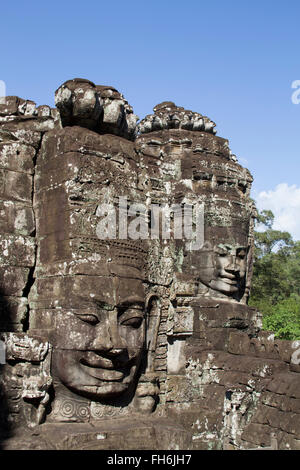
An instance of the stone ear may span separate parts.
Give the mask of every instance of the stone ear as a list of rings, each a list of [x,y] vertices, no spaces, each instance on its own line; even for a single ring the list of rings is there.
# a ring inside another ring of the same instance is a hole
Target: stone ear
[[[161,314],[161,310],[159,297],[155,294],[150,294],[146,299],[146,316],[147,314],[146,322],[147,326],[146,330],[146,334],[147,360],[147,371],[152,371],[154,366],[153,361],[156,348],[157,338],[160,322]]]
[[[157,299],[157,295],[152,293],[151,293],[146,296],[145,307],[146,312],[148,312],[150,308],[151,309],[153,305],[152,305],[154,300]]]

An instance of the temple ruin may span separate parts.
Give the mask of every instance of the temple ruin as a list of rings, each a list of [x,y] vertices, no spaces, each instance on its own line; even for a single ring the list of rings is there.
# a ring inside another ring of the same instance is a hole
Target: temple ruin
[[[100,86],[84,79],[72,79],[61,85],[55,93],[55,109],[10,95],[0,107],[0,243],[0,397],[1,449],[140,449],[229,450],[263,448],[272,449],[300,449],[300,341],[277,340],[272,332],[262,331],[260,312],[248,305],[253,265],[255,207],[250,197],[252,177],[230,150],[228,141],[216,135],[215,124],[209,118],[166,101],[154,107],[153,113],[140,121],[122,94],[111,86]]]

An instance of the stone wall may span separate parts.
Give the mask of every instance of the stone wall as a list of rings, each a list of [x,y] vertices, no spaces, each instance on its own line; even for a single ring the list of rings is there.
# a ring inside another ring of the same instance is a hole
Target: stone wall
[[[75,79],[64,83],[55,93],[57,110],[15,97],[8,97],[0,107],[1,234],[0,281],[0,311],[1,345],[6,347],[6,363],[1,365],[1,447],[5,449],[242,449],[262,448],[300,449],[300,387],[299,342],[276,340],[271,332],[261,331],[261,314],[248,305],[253,263],[253,230],[256,211],[250,198],[252,177],[231,152],[227,140],[216,135],[215,124],[209,118],[167,102],[156,106],[153,113],[139,122],[125,98],[113,87],[96,85],[87,80]],[[134,222],[138,213],[140,225],[150,226],[155,217],[155,207],[174,207],[168,238],[163,238],[161,226],[153,236],[141,240],[118,237],[103,239],[99,235],[99,217],[104,203],[116,210],[119,231],[122,210],[129,211],[127,223]],[[204,231],[192,239],[183,231],[183,237],[177,237],[174,222],[182,208],[187,208],[194,234],[200,220]],[[132,204],[141,204],[147,210],[137,209],[132,213]]]

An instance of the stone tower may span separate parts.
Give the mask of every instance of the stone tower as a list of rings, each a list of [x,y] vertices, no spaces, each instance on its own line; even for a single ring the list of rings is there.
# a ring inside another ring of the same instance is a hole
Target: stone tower
[[[96,85],[85,79],[73,79],[64,83],[55,93],[56,110],[45,106],[36,107],[32,101],[9,96],[0,107],[1,237],[1,337],[2,357],[0,390],[1,394],[2,449],[242,449],[261,447],[287,449],[299,449],[300,371],[296,356],[298,343],[275,340],[271,332],[261,331],[260,313],[247,305],[251,285],[255,208],[250,197],[252,177],[231,152],[227,140],[216,135],[215,124],[209,118],[167,102],[155,106],[154,113],[140,121],[124,97],[113,87]]]

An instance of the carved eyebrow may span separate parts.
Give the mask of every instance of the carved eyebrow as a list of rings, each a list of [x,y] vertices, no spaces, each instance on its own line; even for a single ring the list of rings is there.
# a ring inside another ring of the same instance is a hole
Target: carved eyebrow
[[[94,303],[99,307],[105,310],[112,310],[116,307],[103,301],[99,301],[95,300]]]
[[[192,142],[191,140],[187,139],[178,139],[170,138],[167,143],[180,144],[178,145],[183,144],[191,144]]]
[[[143,307],[145,306],[145,299],[141,297],[135,296],[129,296],[121,301],[119,305],[120,307],[124,307],[129,306],[135,304],[139,305]]]
[[[145,307],[145,299],[141,297],[137,296],[131,296],[127,297],[121,301],[116,305],[109,304],[103,301],[94,301],[94,302],[97,306],[98,307],[104,310],[111,311],[115,309],[116,308],[125,308],[131,305],[138,305],[142,307]]]
[[[217,249],[221,250],[225,250],[227,251],[232,249],[233,247],[231,245],[223,244],[219,244],[217,247]]]
[[[150,140],[150,141],[146,143],[149,145],[161,145],[164,143],[158,140]]]

